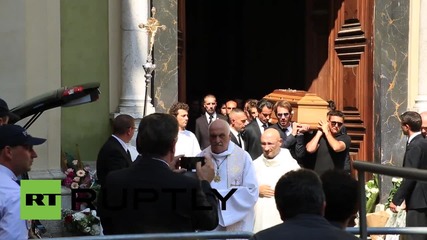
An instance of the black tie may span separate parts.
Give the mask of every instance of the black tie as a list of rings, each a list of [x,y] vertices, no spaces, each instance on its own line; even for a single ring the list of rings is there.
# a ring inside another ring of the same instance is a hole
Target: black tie
[[[242,147],[241,140],[241,133],[239,132],[237,136],[239,146]]]
[[[211,123],[213,119],[213,115],[209,115],[209,120],[208,124],[212,124]]]
[[[19,179],[17,180],[14,181],[19,185],[20,185],[20,180]]]
[[[265,131],[268,127],[267,123],[263,123],[262,127],[263,127]]]
[[[132,160],[132,157],[130,152],[128,148],[127,150],[127,153],[129,157],[130,160]]]

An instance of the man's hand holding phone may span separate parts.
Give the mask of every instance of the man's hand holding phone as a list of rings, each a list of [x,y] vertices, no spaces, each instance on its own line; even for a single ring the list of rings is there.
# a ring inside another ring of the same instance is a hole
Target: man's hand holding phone
[[[197,162],[196,165],[196,172],[199,179],[200,180],[205,180],[209,182],[209,183],[213,180],[215,173],[213,162],[211,157],[207,155],[204,156],[205,160],[205,164],[203,165],[202,166],[202,162]]]

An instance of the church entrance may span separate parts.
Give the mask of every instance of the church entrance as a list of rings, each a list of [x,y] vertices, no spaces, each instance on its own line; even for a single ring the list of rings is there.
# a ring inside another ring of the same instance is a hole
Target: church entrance
[[[212,0],[200,1],[191,1],[179,0],[179,100],[190,104],[199,101],[208,93],[213,93],[220,102],[229,99],[240,99],[244,101],[249,98],[259,99],[277,89],[292,89],[308,91],[316,94],[325,100],[335,100],[338,109],[345,112],[347,129],[352,139],[352,155],[354,159],[373,160],[373,85],[372,36],[373,0],[335,0],[331,1],[317,0],[293,1],[265,0],[238,0],[225,2]]]

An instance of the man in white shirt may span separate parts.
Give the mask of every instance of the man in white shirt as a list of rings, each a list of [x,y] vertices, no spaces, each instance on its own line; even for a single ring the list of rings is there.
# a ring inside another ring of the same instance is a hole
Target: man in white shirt
[[[30,229],[31,225],[30,221],[20,219],[20,188],[18,180],[18,176],[31,170],[31,166],[35,158],[37,158],[37,154],[33,148],[33,145],[39,145],[45,142],[47,139],[33,137],[27,133],[25,129],[17,125],[4,125],[0,127],[0,239],[28,239]]]
[[[271,128],[265,130],[261,137],[261,143],[263,151],[262,155],[253,161],[254,166],[259,187],[259,198],[255,206],[255,218],[254,233],[281,223],[283,222],[277,209],[274,197],[274,192],[275,186],[281,176],[289,171],[299,169],[300,167],[296,160],[292,156],[289,150],[281,147],[283,140],[280,136],[278,130]]]
[[[218,210],[219,220],[219,224],[216,231],[252,231],[254,222],[254,206],[258,198],[258,186],[252,161],[252,159],[248,153],[230,141],[230,129],[229,125],[225,120],[217,119],[209,127],[209,132],[211,145],[204,150],[198,156],[210,156],[213,160],[215,171],[215,177],[211,183],[211,187],[217,190],[226,200],[220,199],[220,204]]]

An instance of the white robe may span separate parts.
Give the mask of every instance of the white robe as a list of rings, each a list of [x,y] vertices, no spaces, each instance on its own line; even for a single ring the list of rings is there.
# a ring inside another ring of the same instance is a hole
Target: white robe
[[[218,182],[212,181],[210,186],[215,189],[224,197],[229,193],[231,189],[236,188],[237,190],[226,202],[226,209],[222,211],[222,203],[220,202],[218,211],[219,215],[219,226],[214,230],[219,231],[253,231],[254,217],[254,206],[258,198],[258,185],[251,157],[247,152],[230,141],[227,151],[219,154],[212,153],[210,146],[203,150],[200,156],[204,156],[205,153],[210,154],[214,157],[213,163],[216,170],[219,165],[219,175],[222,180]]]
[[[201,151],[199,143],[195,135],[195,134],[190,131],[186,130],[182,131],[179,131],[178,135],[178,139],[176,144],[175,147],[175,156],[182,155],[186,156],[187,157],[193,157],[200,153]]]
[[[267,159],[262,155],[256,159],[253,163],[255,170],[259,186],[264,185],[270,185],[274,189],[280,177],[289,171],[299,169],[300,167],[295,159],[291,155],[288,149],[282,148],[281,149],[278,155],[272,159]],[[273,197],[268,198],[260,196],[255,206],[255,216],[254,233],[281,223],[283,222],[280,217],[280,215],[276,207],[275,198]]]

